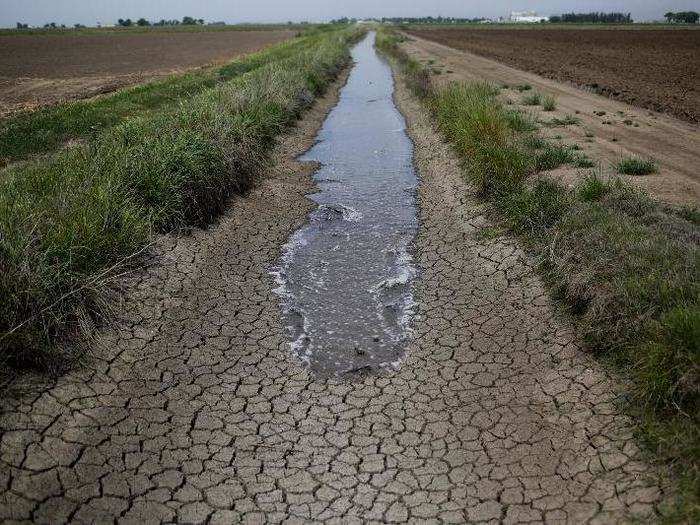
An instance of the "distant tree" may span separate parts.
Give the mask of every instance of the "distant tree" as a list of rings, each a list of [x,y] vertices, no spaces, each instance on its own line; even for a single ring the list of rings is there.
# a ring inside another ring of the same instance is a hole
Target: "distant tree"
[[[384,24],[432,24],[437,25],[454,24],[477,23],[486,19],[482,18],[466,18],[444,17],[440,16],[436,17],[429,16],[425,17],[393,17],[389,18],[385,17],[375,20]]]
[[[82,24],[78,23],[76,23],[75,25],[74,23],[74,28],[78,29],[83,28],[87,27],[86,26]]]
[[[197,23],[197,21],[193,18],[189,16],[185,16],[182,20],[182,25],[196,25]]]
[[[570,13],[559,15],[551,16],[549,20],[553,23],[595,23],[618,24],[623,24],[632,23],[633,21],[630,13],[622,13],[614,12],[610,13],[596,12],[590,13]]]
[[[692,11],[687,11],[685,12],[680,12],[676,14],[676,18],[678,23],[692,24],[696,24],[700,18],[700,14],[696,12]]]
[[[131,19],[119,19],[118,21],[118,25],[124,27],[129,27],[133,25],[133,23]]]
[[[55,22],[51,22],[44,25],[44,28],[50,28],[54,29],[57,28],[57,24]]]
[[[28,24],[19,22],[16,23],[16,28],[19,29],[26,29],[29,27]]]
[[[150,26],[151,24],[147,19],[143,18],[139,18],[136,23],[136,25],[141,27]]]
[[[200,18],[201,19],[197,19],[198,24],[200,25],[204,25],[204,19]]]
[[[692,11],[688,11],[684,12],[677,12],[679,13],[669,12],[664,15],[668,23],[696,24],[700,18],[700,14],[696,12]]]

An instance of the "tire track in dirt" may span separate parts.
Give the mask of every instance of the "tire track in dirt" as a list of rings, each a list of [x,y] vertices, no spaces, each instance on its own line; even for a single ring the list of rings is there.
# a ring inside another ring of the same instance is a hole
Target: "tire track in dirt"
[[[631,436],[630,422],[615,409],[615,384],[581,352],[565,323],[558,321],[529,260],[510,238],[483,239],[477,234],[490,221],[460,177],[457,161],[433,132],[426,116],[398,82],[396,98],[408,120],[419,174],[420,227],[414,253],[422,271],[415,294],[421,309],[406,361],[397,373],[359,376],[353,381],[317,380],[289,356],[270,270],[289,234],[303,223],[312,204],[303,196],[312,189],[309,167],[288,160],[308,147],[335,96],[325,98],[295,133],[282,139],[278,166],[245,198],[237,198],[219,224],[186,237],[166,237],[160,240],[149,267],[129,282],[119,320],[102,335],[88,365],[45,385],[28,377],[12,397],[3,400],[0,421],[0,521],[144,523],[162,521],[196,522],[419,521],[618,521],[630,513],[651,516],[663,493],[653,469],[643,462]]]

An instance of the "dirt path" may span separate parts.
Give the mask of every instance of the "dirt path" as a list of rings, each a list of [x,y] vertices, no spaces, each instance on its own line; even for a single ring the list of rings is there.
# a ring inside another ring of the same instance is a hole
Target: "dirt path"
[[[628,177],[629,181],[641,187],[662,200],[673,203],[696,205],[700,202],[700,173],[697,168],[700,164],[700,130],[699,126],[639,108],[526,72],[518,70],[498,62],[410,35],[411,41],[404,44],[404,48],[415,58],[424,63],[429,62],[443,71],[434,78],[440,81],[485,80],[509,85],[502,98],[513,102],[513,107],[530,112],[540,120],[547,121],[569,115],[581,121],[576,125],[549,128],[543,127],[543,135],[570,144],[575,143],[606,172],[612,172],[611,164],[625,156],[634,155],[646,158],[652,157],[658,161],[659,173],[642,177]],[[522,96],[529,93],[519,93],[514,87],[527,84],[541,93],[554,95],[557,100],[557,111],[545,112],[538,107],[521,105]],[[580,179],[585,170],[565,168],[552,173],[568,184]]]
[[[414,252],[422,273],[416,291],[420,312],[407,359],[397,373],[361,376],[354,381],[316,380],[289,355],[270,270],[289,234],[304,221],[311,204],[302,196],[312,188],[307,167],[286,160],[244,199],[237,199],[218,225],[189,237],[163,238],[148,268],[130,282],[118,323],[100,338],[88,366],[44,385],[28,378],[22,395],[3,401],[0,422],[0,521],[72,522],[209,522],[213,523],[336,520],[341,522],[426,520],[465,521],[616,521],[630,512],[649,516],[662,494],[652,469],[640,459],[627,419],[616,411],[613,384],[580,351],[565,324],[557,320],[532,265],[511,239],[483,240],[478,231],[489,222],[460,177],[457,162],[429,126],[425,116],[399,84],[396,97],[409,120],[419,174],[420,228]],[[288,159],[310,145],[333,96],[321,102],[297,132],[283,140],[279,159]]]

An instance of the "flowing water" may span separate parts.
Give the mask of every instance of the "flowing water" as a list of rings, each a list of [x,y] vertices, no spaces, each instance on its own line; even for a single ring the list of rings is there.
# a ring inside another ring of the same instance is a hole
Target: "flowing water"
[[[319,206],[310,214],[308,223],[293,234],[284,248],[279,267],[273,272],[279,285],[276,291],[282,298],[283,315],[293,352],[320,376],[339,375],[369,370],[398,368],[410,333],[409,324],[413,313],[412,282],[416,273],[409,249],[417,231],[417,211],[415,197],[417,180],[412,164],[412,144],[405,131],[405,121],[393,103],[393,80],[390,67],[374,50],[374,32],[370,34],[351,51],[355,63],[336,107],[330,112],[319,134],[317,144],[299,159],[319,162],[322,167],[313,175],[320,191],[310,196]]]

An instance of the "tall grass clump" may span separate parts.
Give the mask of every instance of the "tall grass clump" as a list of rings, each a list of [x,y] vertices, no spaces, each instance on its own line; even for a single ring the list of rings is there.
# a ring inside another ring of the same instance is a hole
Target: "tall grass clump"
[[[555,97],[551,95],[545,95],[542,99],[542,106],[543,110],[548,112],[553,111],[555,110],[557,106]]]
[[[542,104],[542,95],[538,92],[533,92],[524,96],[522,99],[522,104],[528,106],[537,106]]]
[[[507,191],[513,185],[519,184],[532,167],[531,159],[525,150],[519,147],[513,139],[512,117],[499,106],[493,103],[498,91],[491,84],[481,83],[465,84],[454,83],[436,92],[430,102],[439,128],[461,154],[470,159],[469,170],[473,180],[483,194],[492,194]]]
[[[677,470],[681,481],[675,508],[664,509],[666,519],[694,523],[700,518],[700,237],[696,209],[676,209],[658,202],[619,181],[606,182],[591,174],[573,189],[535,173],[564,162],[591,164],[564,146],[553,146],[513,124],[489,87],[473,83],[434,88],[424,100],[439,129],[461,157],[469,180],[496,206],[512,229],[541,262],[539,269],[553,296],[568,309],[583,341],[592,352],[613,365],[629,380],[629,412],[636,417],[641,440]]]
[[[613,165],[617,172],[621,174],[628,175],[640,176],[652,174],[657,172],[657,168],[656,161],[652,159],[644,159],[637,157],[627,157],[619,160],[619,161]]]
[[[272,143],[330,83],[349,58],[348,43],[357,36],[355,31],[328,33],[314,45],[280,61],[268,64],[190,98],[175,111],[132,119],[116,126],[85,145],[61,152],[52,157],[10,167],[0,177],[0,329],[0,359],[23,365],[41,365],[50,360],[64,338],[79,333],[82,323],[99,310],[104,281],[133,261],[133,255],[146,246],[153,233],[206,224],[219,212],[232,194],[245,191],[265,162]]]

